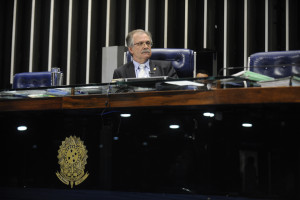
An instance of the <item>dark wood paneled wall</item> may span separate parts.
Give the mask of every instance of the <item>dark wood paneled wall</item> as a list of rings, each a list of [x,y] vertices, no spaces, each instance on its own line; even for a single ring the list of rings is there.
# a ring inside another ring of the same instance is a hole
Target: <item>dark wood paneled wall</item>
[[[247,58],[252,53],[264,51],[291,50],[300,49],[300,18],[299,14],[300,4],[299,0],[164,0],[2,0],[0,4],[0,89],[10,88],[13,75],[18,72],[35,71],[45,71],[52,67],[60,67],[64,73],[64,84],[100,83],[101,79],[102,47],[109,46],[125,46],[125,37],[128,31],[138,28],[147,29],[153,34],[154,48],[187,48],[195,50],[198,54],[209,51],[216,52],[218,69],[225,67],[234,67],[239,71],[245,66]],[[51,7],[53,12],[53,26],[51,26]],[[230,75],[234,70],[225,72]],[[197,63],[202,61],[197,59]]]

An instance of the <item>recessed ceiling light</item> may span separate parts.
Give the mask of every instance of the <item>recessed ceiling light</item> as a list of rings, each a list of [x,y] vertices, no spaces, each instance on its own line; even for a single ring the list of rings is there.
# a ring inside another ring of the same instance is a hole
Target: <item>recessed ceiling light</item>
[[[209,112],[205,112],[204,114],[203,112],[203,116],[208,117],[214,117],[214,113]]]
[[[245,127],[251,127],[254,126],[250,123],[243,123],[242,126]]]
[[[18,126],[17,129],[19,131],[26,131],[27,130],[27,126],[21,125],[23,126]]]
[[[172,125],[170,125],[169,128],[173,129],[177,129],[181,126],[174,124]]]
[[[127,113],[124,113],[119,115],[122,117],[131,117],[131,114]]]

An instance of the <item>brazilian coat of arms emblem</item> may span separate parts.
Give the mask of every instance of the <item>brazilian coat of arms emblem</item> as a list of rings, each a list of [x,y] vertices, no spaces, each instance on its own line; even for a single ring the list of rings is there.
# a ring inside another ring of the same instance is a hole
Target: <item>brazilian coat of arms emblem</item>
[[[78,137],[74,136],[69,136],[71,137],[66,137],[65,141],[62,141],[62,144],[59,149],[57,158],[59,159],[58,163],[60,166],[60,172],[57,171],[56,174],[57,176],[64,184],[69,185],[73,188],[73,185],[78,185],[84,181],[88,176],[89,174],[84,172],[88,157],[86,148],[83,142]]]

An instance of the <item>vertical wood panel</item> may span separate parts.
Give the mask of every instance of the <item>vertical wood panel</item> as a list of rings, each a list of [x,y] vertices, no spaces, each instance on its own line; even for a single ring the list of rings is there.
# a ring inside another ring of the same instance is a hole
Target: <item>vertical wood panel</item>
[[[73,39],[72,43],[73,45],[72,52],[73,54],[72,59],[74,63],[72,64],[72,68],[74,72],[72,72],[75,79],[72,84],[85,84],[86,80],[87,66],[86,67],[87,57],[87,44],[88,34],[87,36],[88,30],[88,4],[89,2],[85,0],[76,0],[74,5],[73,24]]]
[[[52,67],[57,67],[61,68],[61,69],[64,74],[64,84],[66,84],[67,59],[68,29],[68,14],[69,0],[56,0],[54,5],[54,9],[53,30],[53,39],[52,60]]]
[[[124,45],[125,31],[125,23],[126,15],[125,17],[126,11],[126,0],[111,0],[110,5],[110,18],[109,37],[109,46],[117,46]],[[131,22],[131,16],[130,16],[129,17],[129,23],[132,23]],[[129,31],[131,25],[129,24]],[[129,16],[131,11],[131,9],[130,8]],[[131,0],[130,3],[131,5]]]
[[[285,50],[288,51],[289,49],[289,0],[286,0],[285,9]]]
[[[145,0],[145,30],[148,31],[149,29],[149,0]]]
[[[217,64],[218,62],[218,67],[219,69],[223,68],[223,64],[224,36],[223,37],[224,31],[224,0],[210,0],[206,3],[208,3],[207,18],[207,49],[216,53],[218,59]]]
[[[34,37],[33,54],[32,63],[33,71],[47,71],[48,69],[48,61],[49,43],[50,15],[50,0],[35,0],[35,22],[34,27],[35,25]]]
[[[18,1],[17,7],[16,24],[15,46],[15,64],[14,62],[15,69],[14,73],[24,72],[28,72],[29,70],[29,63],[30,41],[30,36],[31,14],[31,1]]]
[[[88,14],[86,15],[88,15],[87,19],[88,17],[87,24],[87,45],[86,49],[87,47],[86,60],[86,76],[85,76],[86,78],[85,83],[87,84],[89,83],[90,71],[90,52],[91,36],[91,24],[92,8],[92,2],[93,2],[92,0],[88,0]]]
[[[49,23],[49,33],[48,50],[48,71],[50,71],[52,66],[52,61],[53,45],[53,28],[54,14],[54,10],[55,0],[49,0],[51,1],[50,4],[50,9],[49,18],[50,16]]]
[[[265,39],[264,37],[265,43],[265,52],[268,52],[269,48],[269,0],[265,0]]]
[[[238,0],[228,0],[228,15],[227,20],[228,18],[227,25],[228,29],[227,30],[227,67],[233,67],[238,68],[235,70],[230,70],[229,69],[228,74],[232,74],[239,71],[243,70],[244,62],[244,1]],[[236,16],[241,16],[237,18]]]
[[[105,45],[107,48],[110,44],[109,45],[110,37],[110,13],[111,9],[110,4],[111,6],[111,0],[107,0],[106,9],[106,40]]]
[[[227,61],[227,36],[228,32],[227,34],[228,22],[228,0],[224,0],[224,21],[223,28],[224,26],[223,30],[224,28],[223,35],[223,68],[225,68],[229,67]],[[227,74],[227,70],[224,70],[223,71],[223,75],[226,76]]]
[[[11,48],[14,43],[13,27],[14,17],[14,4],[15,0],[10,0],[12,1],[1,1],[0,4],[0,89],[3,88],[11,88],[10,83],[11,83],[12,75],[11,69],[14,70],[13,65],[14,67],[14,62],[13,58],[14,53],[14,49]],[[12,64],[12,69],[11,66],[11,62]]]
[[[269,0],[269,34],[268,32],[269,38],[269,51],[280,51],[285,50],[285,46],[286,39],[285,41],[286,36],[285,32],[286,17],[285,12],[286,14],[285,8],[286,4],[285,0],[273,0],[271,1]]]
[[[188,24],[189,8],[189,1],[187,0],[185,0],[185,12],[184,10],[185,14],[184,27],[184,48],[188,48],[188,38],[187,40],[188,36]]]
[[[195,51],[201,51],[207,48],[203,46],[205,40],[206,44],[208,42],[207,38],[204,39],[204,0],[189,0],[189,8],[188,33],[188,48],[192,49]],[[206,28],[206,32],[207,34],[207,30]]]
[[[217,42],[218,38],[217,35],[221,35],[217,33],[222,30],[222,26],[218,18],[220,18],[219,15],[220,15],[223,20],[223,9],[217,9],[220,7],[224,7],[222,6],[217,7],[219,6],[217,5],[223,4],[223,1],[217,2],[217,0],[212,0],[207,2],[207,46],[208,49],[215,49],[219,48],[216,46],[220,43]],[[220,44],[222,47],[222,42]]]
[[[298,0],[289,0],[290,5],[289,8],[289,15],[290,13],[289,22],[289,38],[290,38],[289,42],[290,50],[299,50],[300,48],[300,36],[299,38],[300,32],[300,11],[299,13],[300,7],[300,1]]]
[[[207,11],[208,7],[207,4],[207,0],[204,0],[203,7],[204,12],[203,17],[203,49],[206,49],[207,47]]]
[[[146,1],[144,0],[130,0],[130,4],[129,21],[129,31],[133,30],[134,29],[145,29],[145,21],[146,5]]]
[[[158,48],[163,48],[164,46],[164,9],[165,1],[159,0],[150,0],[149,3],[149,30],[152,34],[153,42],[153,47]]]
[[[129,32],[129,0],[126,0],[125,15],[125,27],[124,42],[124,46],[128,45],[126,43],[126,37]]]
[[[90,83],[99,83],[101,82],[102,72],[101,68],[102,62],[102,49],[105,45],[106,31],[106,10],[107,4],[106,6],[107,1],[100,1],[94,0],[93,3],[92,9],[91,30],[91,50],[90,73]]]
[[[249,19],[249,28],[248,33],[249,33],[248,37],[249,55],[254,53],[256,52],[260,52],[265,51],[265,20],[264,22],[265,16],[265,3],[264,1],[256,0],[252,0],[248,2],[249,4],[249,11],[248,15]]]
[[[185,13],[185,0],[171,0],[168,2],[168,6],[167,35],[167,47],[170,48],[182,48],[184,47],[184,43]]]
[[[68,28],[67,45],[67,63],[65,75],[66,79],[66,83],[68,86],[71,82],[71,63],[72,45],[72,30],[73,6],[73,0],[69,0],[68,9]]]
[[[244,25],[243,23],[244,29],[244,38],[243,36],[244,42],[244,53],[243,51],[244,56],[243,58],[244,60],[243,65],[245,68],[246,70],[248,63],[248,0],[244,0]]]
[[[169,5],[168,0],[165,0],[164,9],[164,48],[167,48],[168,46],[168,25]]]
[[[15,49],[16,33],[16,24],[17,12],[17,8],[18,0],[14,0],[13,8],[12,23],[12,27],[11,48],[11,53],[10,58],[11,56],[10,74],[10,82],[12,85],[13,81],[13,76],[15,72],[15,57],[16,53]]]
[[[34,35],[35,31],[35,10],[36,0],[32,0],[31,9],[31,15],[30,32],[30,40],[29,57],[29,72],[32,72],[33,68],[33,58],[34,44],[35,40],[34,42],[35,37],[34,39],[35,33]]]

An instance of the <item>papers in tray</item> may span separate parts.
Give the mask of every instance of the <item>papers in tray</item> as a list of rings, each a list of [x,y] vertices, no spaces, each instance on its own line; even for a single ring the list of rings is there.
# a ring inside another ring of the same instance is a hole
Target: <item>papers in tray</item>
[[[264,75],[250,71],[242,71],[232,75],[233,76],[244,78],[250,80],[255,81],[262,87],[272,87],[291,86],[300,86],[300,77],[299,75],[295,75],[282,78],[279,78],[275,79],[275,78]]]
[[[290,86],[300,86],[300,77],[298,76],[289,76],[287,77],[282,78],[266,81],[262,81],[256,82],[263,87],[273,87]]]
[[[257,73],[250,71],[242,71],[237,73],[232,75],[232,76],[239,77],[254,81],[269,81],[276,80],[272,77],[271,77]]]
[[[164,83],[180,86],[204,86],[204,85],[203,83],[199,83],[190,81],[167,81]]]

